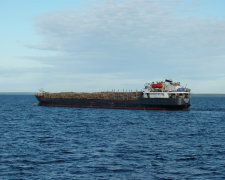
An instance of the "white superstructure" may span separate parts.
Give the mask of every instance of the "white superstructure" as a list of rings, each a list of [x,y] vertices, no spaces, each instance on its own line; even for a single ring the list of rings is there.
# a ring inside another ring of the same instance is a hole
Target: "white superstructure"
[[[174,98],[178,96],[181,97],[188,98],[190,95],[190,89],[187,88],[180,85],[180,82],[174,82],[171,80],[167,80],[163,81],[157,82],[146,83],[143,92],[143,98]]]

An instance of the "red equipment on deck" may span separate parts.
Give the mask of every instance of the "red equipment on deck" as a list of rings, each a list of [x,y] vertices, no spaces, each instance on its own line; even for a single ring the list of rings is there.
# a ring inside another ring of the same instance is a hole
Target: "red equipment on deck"
[[[152,84],[152,88],[162,88],[164,86],[160,83],[155,83],[157,84]]]

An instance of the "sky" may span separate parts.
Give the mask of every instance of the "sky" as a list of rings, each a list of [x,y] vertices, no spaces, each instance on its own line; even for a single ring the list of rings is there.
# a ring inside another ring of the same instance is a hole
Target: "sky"
[[[0,0],[0,21],[1,25],[0,36],[0,92],[36,92],[40,89],[51,92],[72,91],[86,92],[113,90],[141,90],[146,82],[163,80],[168,78],[181,83],[191,89],[193,93],[225,93],[225,1],[221,0],[95,0],[24,0],[18,1],[12,0]]]

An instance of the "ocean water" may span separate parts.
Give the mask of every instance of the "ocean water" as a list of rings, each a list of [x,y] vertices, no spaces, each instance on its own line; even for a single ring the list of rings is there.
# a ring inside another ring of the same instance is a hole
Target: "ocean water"
[[[0,116],[0,179],[119,179],[225,179],[225,97],[193,97],[191,109],[187,111],[157,111],[129,110],[74,108],[41,107],[36,105],[37,101],[34,96],[28,95],[1,95]]]

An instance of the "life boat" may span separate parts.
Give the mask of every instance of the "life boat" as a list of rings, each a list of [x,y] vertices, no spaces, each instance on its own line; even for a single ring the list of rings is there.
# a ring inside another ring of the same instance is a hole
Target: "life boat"
[[[152,84],[152,88],[163,88],[163,84],[159,83],[155,83],[157,84]]]

